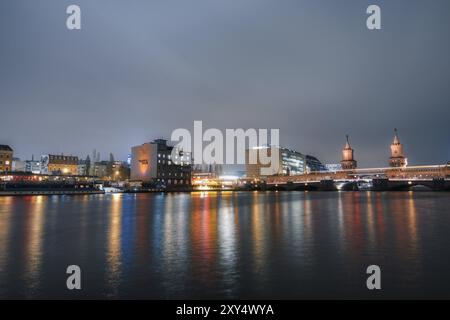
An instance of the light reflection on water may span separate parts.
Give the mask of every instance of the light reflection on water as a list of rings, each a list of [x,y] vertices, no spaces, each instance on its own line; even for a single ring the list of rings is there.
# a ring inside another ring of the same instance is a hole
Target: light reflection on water
[[[122,268],[121,241],[122,239],[121,235],[122,231],[122,199],[120,194],[113,194],[111,201],[109,221],[107,236],[106,280],[104,281],[109,285],[108,296],[113,297],[118,295],[118,287],[120,283]]]
[[[0,297],[5,298],[212,298],[355,298],[450,297],[449,269],[450,265],[450,216],[447,208],[449,193],[300,192],[195,192],[175,194],[130,194],[75,196],[0,197]],[[379,264],[382,270],[383,291],[375,296],[365,289],[365,268],[371,264]],[[66,267],[71,264],[81,265],[83,280],[82,291],[77,292],[65,290]]]

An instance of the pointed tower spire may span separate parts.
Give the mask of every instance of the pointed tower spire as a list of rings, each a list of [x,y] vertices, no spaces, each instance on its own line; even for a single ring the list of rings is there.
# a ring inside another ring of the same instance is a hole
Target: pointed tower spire
[[[349,141],[349,136],[347,133],[346,138],[346,142],[344,148],[342,152],[342,159],[341,163],[342,167],[344,170],[355,169],[357,165],[357,163],[354,159],[354,151],[351,147]]]
[[[346,143],[344,149],[351,149],[351,147],[349,141],[349,136],[350,135],[346,134]]]
[[[396,127],[394,130],[394,137],[393,144],[398,145],[396,144],[400,144],[400,142],[398,136],[398,131]]]
[[[400,142],[398,135],[398,131],[396,127],[394,130],[394,138],[392,143],[390,147],[391,149],[391,156],[389,160],[389,165],[392,167],[402,167],[406,166],[407,160],[404,154],[403,146]]]

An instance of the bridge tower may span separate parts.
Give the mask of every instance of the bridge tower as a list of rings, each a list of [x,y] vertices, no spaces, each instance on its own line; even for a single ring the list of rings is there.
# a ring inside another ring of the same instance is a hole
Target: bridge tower
[[[391,156],[389,160],[389,165],[392,167],[405,167],[407,164],[407,159],[404,154],[404,151],[403,146],[400,142],[397,129],[394,129],[395,135],[394,134],[394,139],[390,147],[391,149]]]
[[[357,166],[357,161],[354,160],[354,151],[351,147],[349,141],[349,137],[350,136],[346,135],[346,143],[342,152],[342,159],[341,164],[343,169],[346,170],[351,169],[355,169]]]

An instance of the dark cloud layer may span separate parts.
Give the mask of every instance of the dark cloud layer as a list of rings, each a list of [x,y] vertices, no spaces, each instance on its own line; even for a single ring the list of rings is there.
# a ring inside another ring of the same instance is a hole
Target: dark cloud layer
[[[282,145],[313,154],[328,163],[339,161],[345,133],[349,133],[360,166],[386,165],[393,128],[398,127],[411,164],[440,163],[450,160],[449,126],[450,110],[449,78],[450,74],[449,16],[450,4],[448,0],[421,1],[401,0],[394,1],[272,0],[113,1],[5,0],[0,2],[0,143],[11,144],[22,159],[45,153],[70,153],[85,156],[95,148],[106,156],[110,151],[123,160],[131,146],[162,136],[169,136],[173,129],[181,127],[191,128],[194,120],[203,120],[206,127],[229,128],[280,128]],[[366,7],[373,3],[381,5],[383,29],[374,33],[365,28]],[[65,26],[65,7],[75,3],[82,8],[82,31],[68,31]]]

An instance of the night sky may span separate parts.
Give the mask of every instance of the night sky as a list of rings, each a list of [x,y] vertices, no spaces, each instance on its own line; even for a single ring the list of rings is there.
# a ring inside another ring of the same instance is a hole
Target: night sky
[[[327,0],[238,0],[160,0],[124,1],[102,0],[40,1],[0,0],[0,144],[10,144],[15,150],[16,156],[26,159],[46,153],[74,154],[84,158],[96,148],[106,160],[111,151],[119,159],[126,159],[131,147],[161,137],[169,137],[174,128],[192,128],[194,120],[203,120],[204,126],[218,128],[280,128],[281,145],[317,156],[323,163],[337,163],[348,132],[360,167],[387,166],[393,129],[397,127],[411,165],[444,163],[450,160],[450,0],[345,1]],[[382,31],[369,31],[366,27],[366,9],[369,4],[379,4],[382,10]],[[66,28],[66,6],[77,3],[82,9],[82,30],[71,31]]]

